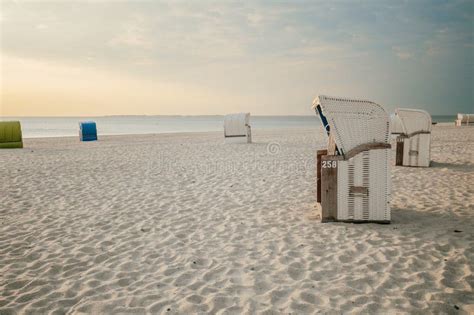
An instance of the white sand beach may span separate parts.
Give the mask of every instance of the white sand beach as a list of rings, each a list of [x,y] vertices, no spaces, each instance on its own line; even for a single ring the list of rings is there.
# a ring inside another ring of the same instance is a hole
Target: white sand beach
[[[0,150],[0,314],[128,314],[257,313],[268,314],[347,313],[474,313],[474,127],[457,128],[451,125],[438,125],[433,127],[432,168],[392,167],[392,225],[320,223],[316,205],[315,151],[325,146],[322,129],[254,130],[252,144],[225,145],[222,132],[128,136],[102,136],[98,142],[80,143],[77,137],[26,139],[24,150]]]

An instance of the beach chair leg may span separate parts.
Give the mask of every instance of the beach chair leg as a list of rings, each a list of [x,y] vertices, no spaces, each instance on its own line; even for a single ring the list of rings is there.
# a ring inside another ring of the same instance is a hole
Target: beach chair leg
[[[402,166],[403,164],[404,145],[404,142],[402,138],[397,138],[396,149],[396,166]]]
[[[322,156],[327,155],[327,150],[317,150],[317,163],[316,167],[317,173],[317,202],[320,203],[321,203],[321,160]]]
[[[337,166],[337,161],[330,160],[332,156],[322,156],[321,179],[321,218],[322,222],[329,222],[337,220],[337,173],[338,175]]]

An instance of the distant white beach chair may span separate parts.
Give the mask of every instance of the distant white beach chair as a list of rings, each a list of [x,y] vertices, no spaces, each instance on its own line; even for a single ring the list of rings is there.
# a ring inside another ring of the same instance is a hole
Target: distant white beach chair
[[[224,117],[224,134],[226,143],[250,143],[252,142],[250,122],[250,113],[239,113],[237,114],[229,114]]]
[[[474,114],[463,114],[459,113],[457,114],[457,118],[455,121],[455,126],[462,126],[463,124],[465,125],[474,124]]]
[[[396,165],[403,166],[429,167],[430,163],[430,154],[431,134],[432,122],[430,114],[423,110],[399,108],[395,112],[395,119],[401,123],[401,132],[398,132],[396,151]],[[392,128],[392,134],[395,133]]]
[[[318,96],[313,103],[313,108],[320,118],[328,136],[328,145],[326,150],[317,150],[317,200],[321,206],[322,222],[335,221],[390,223],[390,168],[389,117],[383,107],[375,103],[368,101],[326,96]]]

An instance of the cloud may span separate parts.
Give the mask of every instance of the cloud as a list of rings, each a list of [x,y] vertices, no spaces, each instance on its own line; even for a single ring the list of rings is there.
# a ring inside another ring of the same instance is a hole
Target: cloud
[[[173,82],[164,77],[156,76],[151,80],[130,76],[125,76],[119,71],[104,71],[89,67],[79,66],[73,66],[56,62],[46,62],[29,59],[7,56],[3,56],[4,66],[1,73],[8,79],[3,82],[0,97],[2,101],[2,115],[10,116],[19,115],[73,115],[148,114],[176,114],[176,108],[182,108],[186,104],[182,113],[187,114],[199,114],[203,111],[224,114],[221,103],[226,102],[228,106],[235,106],[240,102],[244,103],[246,98],[231,96],[221,91],[211,90],[198,84],[184,84],[180,82]]]
[[[150,31],[144,26],[144,18],[139,15],[134,15],[131,19],[120,26],[120,32],[107,42],[112,46],[127,46],[145,49],[150,49],[153,45],[152,39],[150,35]]]
[[[38,2],[2,3],[1,53],[7,55],[50,64],[58,64],[89,68],[108,73],[120,69],[120,76],[148,81],[172,82],[184,90],[190,87],[199,88],[216,95],[222,93],[233,100],[228,106],[260,110],[264,113],[306,113],[307,107],[306,100],[314,97],[315,91],[334,94],[360,96],[368,98],[372,95],[379,101],[389,103],[399,95],[404,95],[409,103],[429,106],[441,110],[449,100],[445,95],[459,95],[459,106],[469,107],[474,102],[471,90],[472,83],[473,34],[472,30],[473,6],[468,1],[430,2],[397,2],[380,0],[359,3],[298,1],[292,2],[258,1],[252,2],[208,2],[140,1],[118,2],[91,1],[85,2]],[[443,95],[436,95],[431,91],[433,86],[443,86]],[[11,80],[12,71],[3,76],[7,82]]]
[[[438,45],[433,41],[430,40],[425,42],[426,49],[425,52],[428,56],[432,57],[440,53],[441,49],[439,45]]]
[[[36,29],[41,30],[47,29],[49,27],[45,24],[39,23],[41,24],[37,24],[36,27]]]
[[[392,47],[392,49],[397,57],[402,60],[408,60],[413,58],[413,53],[406,50],[400,47],[396,46],[394,47]]]

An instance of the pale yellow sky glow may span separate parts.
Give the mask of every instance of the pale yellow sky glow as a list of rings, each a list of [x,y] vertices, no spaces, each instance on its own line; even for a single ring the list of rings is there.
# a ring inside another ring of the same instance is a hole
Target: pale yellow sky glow
[[[300,1],[291,2],[257,1],[248,2],[168,1],[4,1],[0,2],[0,42],[1,66],[0,115],[7,116],[178,115],[213,115],[244,111],[257,115],[312,115],[311,102],[316,95],[323,94],[369,99],[385,105],[389,111],[399,106],[425,109],[434,115],[473,111],[474,48],[472,23],[474,12],[472,1],[456,0],[445,2],[395,2],[388,0],[362,2]]]
[[[207,90],[201,87],[197,88],[192,86],[176,85],[170,83],[125,76],[119,72],[105,71],[84,67],[76,67],[54,63],[41,62],[33,60],[3,56],[3,77],[8,79],[3,81],[2,90],[2,114],[6,116],[83,116],[118,115],[151,115],[156,114],[171,115],[182,111],[181,107],[185,104],[189,114],[216,113],[222,113],[221,104],[225,103],[227,110],[237,109],[238,102],[245,103],[245,100]]]

